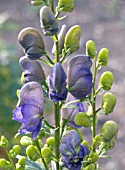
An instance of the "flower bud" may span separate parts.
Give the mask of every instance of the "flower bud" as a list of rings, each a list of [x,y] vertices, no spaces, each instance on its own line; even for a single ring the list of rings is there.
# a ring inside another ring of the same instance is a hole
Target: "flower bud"
[[[106,90],[110,90],[114,80],[114,76],[112,72],[108,71],[104,72],[101,76],[100,81],[100,87],[101,85],[103,89]]]
[[[8,145],[8,140],[4,137],[6,136],[1,136],[0,146],[3,147],[7,147]]]
[[[101,134],[102,141],[106,142],[110,141],[115,137],[117,136],[118,130],[118,126],[114,121],[110,120],[110,121],[105,122],[102,127],[101,130],[100,136]]]
[[[101,141],[101,139],[100,135],[96,135],[94,138],[94,143],[97,147],[100,143]]]
[[[104,111],[107,115],[112,112],[113,112],[114,108],[116,104],[116,99],[115,95],[114,95],[111,93],[107,93],[103,96],[102,101],[102,106]]]
[[[63,25],[60,32],[59,31],[58,38],[59,52],[60,53],[61,53],[63,48],[64,48],[64,44],[65,36],[67,32],[67,30],[66,25]],[[56,45],[54,44],[53,46],[52,53],[55,54],[56,50]]]
[[[26,146],[26,147],[30,145],[32,143],[31,138],[30,138],[27,136],[23,136],[20,140],[21,145]]]
[[[13,146],[12,151],[13,149],[13,153],[14,151],[17,156],[20,152],[21,150],[21,147],[18,145],[14,145],[16,146]]]
[[[55,138],[54,137],[50,137],[46,140],[46,144],[52,149],[54,148],[55,142]]]
[[[35,147],[36,146],[30,145],[26,148],[26,153],[30,160],[35,161],[39,158],[38,152],[37,151]]]
[[[46,35],[52,36],[56,34],[58,31],[58,23],[53,13],[49,7],[47,6],[43,6],[40,11],[40,16],[41,28],[43,29],[43,33]]]
[[[79,49],[80,41],[81,31],[81,27],[78,25],[74,25],[76,26],[72,26],[69,30],[66,35],[64,44],[65,50],[65,51],[69,50],[67,51],[71,53],[77,51]]]
[[[46,0],[31,0],[31,4],[35,6],[39,6],[43,4],[46,4],[47,3]]]
[[[95,170],[95,164],[90,164],[84,169],[87,170]]]
[[[83,112],[79,112],[78,115],[77,113],[74,119],[75,124],[79,126],[82,126],[87,127],[91,126],[91,123],[90,118],[87,114]]]
[[[96,43],[95,45],[94,41],[90,40],[88,42],[87,40],[86,47],[86,55],[93,59],[96,55],[97,51],[96,50]]]
[[[46,146],[45,146],[41,149],[41,153],[44,158],[47,158],[52,156],[52,152],[50,148]]]
[[[27,164],[26,163],[26,157],[25,156],[21,156],[18,161],[18,164],[23,165]]]
[[[109,52],[107,48],[102,48],[99,53],[98,56],[98,60],[97,60],[99,65],[102,66],[107,66],[108,60],[108,58]]]
[[[65,12],[72,12],[74,7],[74,0],[59,0],[58,3],[58,8],[61,8],[59,9]]]
[[[92,158],[92,162],[97,162],[97,161],[99,157],[98,153],[92,153],[91,158]]]
[[[84,145],[88,148],[90,147],[88,142],[89,141],[85,140],[81,143]]]
[[[9,163],[6,159],[2,158],[0,160],[0,169],[3,168],[1,169],[9,170],[10,168],[10,161]]]
[[[30,59],[38,59],[43,55],[45,47],[43,40],[40,34],[36,29],[29,27],[27,28],[25,28],[19,33],[18,38],[19,42],[23,47],[25,52]]]

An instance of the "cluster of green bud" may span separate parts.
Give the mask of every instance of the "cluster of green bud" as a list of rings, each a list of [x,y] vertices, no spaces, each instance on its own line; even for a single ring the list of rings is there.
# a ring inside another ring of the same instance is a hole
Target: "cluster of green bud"
[[[39,159],[40,155],[39,151],[37,147],[33,145],[29,145],[26,149],[26,153],[29,159],[33,161],[37,161],[35,160]]]
[[[0,169],[6,170],[10,170],[10,162],[3,158],[1,158],[0,161]]]
[[[108,71],[107,71],[103,73],[100,78],[100,87],[101,87],[105,90],[110,90],[114,80],[114,76],[112,72]]]
[[[64,45],[65,51],[69,50],[67,51],[71,53],[77,51],[79,49],[80,43],[81,29],[82,28],[78,25],[74,25],[76,26],[72,26],[68,31],[65,37]]]
[[[10,154],[12,158],[16,158],[16,156],[20,153],[21,149],[22,148],[18,145],[17,145],[13,146],[13,148],[9,151],[9,155]]]
[[[107,93],[103,96],[102,101],[102,107],[106,115],[107,115],[112,112],[113,112],[114,108],[116,104],[116,98],[114,94],[110,93]]]
[[[5,147],[4,148],[8,146],[8,140],[3,136],[1,136],[0,145],[1,147]]]
[[[99,53],[98,55],[98,59],[97,62],[99,66],[107,66],[108,60],[108,58],[109,52],[107,48],[102,48]]]
[[[97,51],[96,49],[96,45],[94,41],[90,40],[88,42],[87,40],[86,47],[86,55],[93,59],[96,55]]]
[[[112,140],[114,141],[114,140],[117,136],[118,130],[118,126],[114,121],[110,120],[110,121],[105,122],[102,127],[101,130],[100,135],[103,142],[108,142]]]
[[[26,161],[26,157],[22,156],[21,156],[16,164],[16,170],[24,170],[25,168]]]
[[[74,119],[75,124],[78,126],[90,127],[91,125],[90,117],[85,113],[84,112],[81,112],[77,113]]]
[[[46,146],[44,146],[41,150],[42,157],[44,158],[47,164],[49,164],[51,161],[53,156],[52,149],[51,151],[50,147]]]

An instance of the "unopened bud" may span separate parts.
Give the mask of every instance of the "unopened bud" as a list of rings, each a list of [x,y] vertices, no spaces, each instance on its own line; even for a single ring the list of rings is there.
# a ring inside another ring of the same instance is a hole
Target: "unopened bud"
[[[26,153],[30,160],[35,161],[39,158],[38,152],[37,151],[35,147],[36,146],[30,145],[26,148]]]
[[[55,138],[54,137],[50,137],[46,140],[46,144],[52,149],[54,148],[55,142]]]
[[[21,150],[21,147],[19,145],[15,145],[15,147],[14,145],[12,149],[13,151],[14,152],[17,154],[19,154]]]
[[[91,158],[92,158],[92,162],[97,162],[97,161],[99,157],[98,153],[92,153]]]
[[[96,50],[96,43],[95,45],[94,41],[90,40],[88,42],[87,40],[86,47],[86,55],[93,59],[96,55],[97,51]]]
[[[67,51],[71,53],[77,51],[79,49],[80,41],[81,31],[81,27],[78,25],[74,25],[76,26],[72,26],[69,30],[66,35],[64,44],[65,50],[65,51],[69,50]]]
[[[107,142],[111,141],[113,138],[117,136],[118,130],[118,125],[116,124],[117,123],[111,120],[106,122],[105,122],[102,127],[101,129],[101,133],[100,133],[102,140],[102,141]]]
[[[10,161],[9,163],[6,159],[2,158],[0,160],[0,169],[3,168],[1,169],[9,170],[10,168]]]
[[[82,126],[87,127],[91,126],[91,123],[90,118],[87,114],[83,112],[78,112],[80,113],[77,113],[74,119],[74,121],[77,126]]]
[[[26,146],[26,147],[30,145],[32,143],[31,138],[30,138],[27,136],[23,136],[20,140],[21,145]]]
[[[116,104],[116,99],[115,95],[114,95],[111,93],[107,93],[103,96],[102,101],[102,106],[104,111],[107,115],[112,112],[113,112],[114,108]]]
[[[65,12],[72,12],[74,7],[74,0],[59,0],[58,3],[58,8],[61,8],[59,9]]]
[[[0,145],[2,147],[7,147],[8,145],[8,140],[4,137],[6,136],[1,136]]]
[[[26,157],[25,156],[21,156],[18,161],[19,164],[21,165],[25,165],[26,163]]]
[[[43,4],[46,4],[47,3],[46,0],[32,0],[31,3],[31,4],[35,6],[39,6]]]
[[[99,53],[98,56],[98,64],[101,66],[107,66],[108,60],[108,58],[109,52],[107,48],[102,48]]]
[[[84,169],[87,170],[95,170],[95,164],[90,164]]]
[[[114,80],[114,76],[112,72],[108,71],[104,72],[101,76],[100,81],[100,87],[101,85],[103,89],[106,90],[110,90]]]
[[[46,146],[45,146],[41,149],[41,153],[44,158],[48,158],[52,156],[52,152],[50,148]]]

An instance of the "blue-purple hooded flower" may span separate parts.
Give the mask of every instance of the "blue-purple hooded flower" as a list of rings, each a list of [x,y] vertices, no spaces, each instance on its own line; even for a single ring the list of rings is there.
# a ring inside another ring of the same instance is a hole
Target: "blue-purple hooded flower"
[[[31,81],[41,82],[41,81],[45,80],[45,75],[44,70],[43,70],[41,65],[39,61],[35,60],[32,60],[25,56],[24,56],[20,58],[19,63],[23,71],[24,75],[24,82],[27,83]]]
[[[66,77],[67,78],[65,73],[63,69],[61,64],[58,62],[56,63],[54,64],[56,65],[54,65],[52,70],[48,77],[49,94],[49,98],[55,102],[62,101],[66,99],[67,95],[66,81]]]
[[[79,135],[75,130],[70,131],[66,136],[64,136],[59,147],[60,152],[62,156],[61,159],[61,163],[62,161],[63,165],[61,165],[69,170],[80,170],[82,165],[82,162],[84,158],[88,153],[88,148],[82,144],[81,143]]]
[[[82,102],[77,102],[72,105],[76,106],[76,108],[65,108],[61,109],[61,112],[62,118],[68,120],[68,121],[67,125],[72,127],[75,128],[80,128],[83,126],[77,126],[74,121],[74,119],[77,113],[81,112],[85,112],[85,110]],[[66,100],[66,103],[77,100],[76,98],[69,93]]]
[[[90,70],[91,66],[92,66],[92,62],[90,58],[87,56],[81,55],[79,55],[77,56],[70,61],[68,68],[67,81],[70,93],[76,98],[79,99],[83,99],[89,94],[91,94],[92,90],[92,74]]]
[[[24,134],[28,133],[32,133],[32,139],[35,139],[39,132],[41,127],[43,111],[44,99],[43,92],[42,88],[40,84],[36,82],[28,82],[28,83],[24,85],[21,89],[18,103],[16,108],[13,112],[13,120],[15,120],[21,123],[22,123],[22,125],[18,131],[20,132],[18,133]]]

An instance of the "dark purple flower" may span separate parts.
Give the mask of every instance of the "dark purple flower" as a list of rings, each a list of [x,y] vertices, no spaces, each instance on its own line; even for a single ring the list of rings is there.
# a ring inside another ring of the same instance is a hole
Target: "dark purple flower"
[[[64,167],[65,167],[69,170],[80,170],[82,165],[82,162],[84,158],[88,153],[88,148],[82,144],[81,143],[79,135],[75,130],[70,131],[66,136],[64,136],[59,147],[60,152],[62,155],[61,162],[62,162]]]
[[[21,67],[23,71],[25,80],[24,79],[25,83],[32,81],[41,82],[39,81],[45,80],[45,74],[39,61],[36,60],[32,60],[28,58],[25,56],[23,57],[21,57],[19,61]]]
[[[50,99],[54,101],[55,102],[61,101],[66,99],[67,95],[66,82],[66,75],[60,63],[58,61],[53,67],[53,68],[50,74],[49,73],[48,81],[49,91],[49,95]]]
[[[89,94],[91,94],[92,90],[92,74],[90,70],[92,63],[91,59],[88,57],[83,55],[79,55],[77,56],[70,61],[68,68],[68,72],[67,79],[69,90],[72,95],[78,99],[83,99]]]
[[[63,108],[61,111],[61,112],[63,119],[67,119],[68,121],[67,125],[68,125],[74,128],[80,128],[83,126],[77,126],[74,121],[74,119],[77,113],[81,112],[85,112],[85,110],[82,102],[77,102],[72,105],[76,106],[76,108]],[[67,98],[66,103],[77,100],[75,97],[70,94],[68,94]]]
[[[36,82],[30,82],[26,84],[25,84],[21,89],[18,103],[16,108],[13,112],[13,120],[15,120],[21,123],[22,123],[22,125],[18,131],[20,132],[18,133],[24,134],[32,132],[32,139],[35,139],[38,134],[40,130],[42,121],[43,109],[44,99],[43,92],[42,88],[40,84]]]

